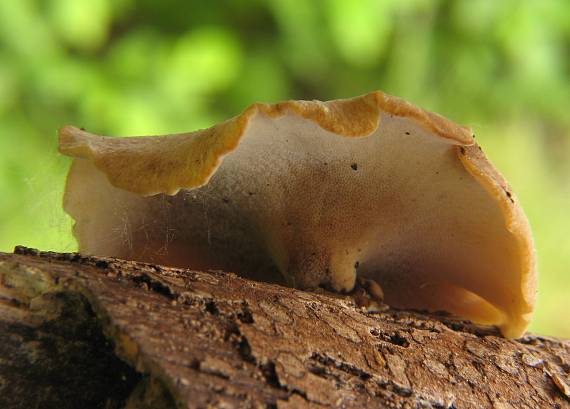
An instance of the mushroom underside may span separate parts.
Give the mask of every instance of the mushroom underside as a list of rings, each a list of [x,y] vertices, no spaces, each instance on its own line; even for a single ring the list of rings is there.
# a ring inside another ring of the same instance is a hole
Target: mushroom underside
[[[478,322],[499,325],[507,336],[516,336],[527,327],[532,307],[521,292],[522,277],[528,268],[522,264],[519,245],[508,228],[501,206],[461,163],[459,143],[439,136],[412,119],[382,112],[378,127],[369,135],[346,137],[325,130],[315,122],[290,113],[274,118],[259,113],[251,118],[236,149],[224,156],[218,168],[203,186],[190,189],[184,187],[174,196],[163,194],[144,196],[115,187],[98,167],[96,157],[75,158],[68,180],[64,207],[76,222],[74,230],[82,252],[199,269],[220,269],[236,272],[253,279],[287,283],[303,288],[326,286],[339,291],[351,291],[357,274],[373,279],[383,287],[386,302],[392,306],[447,311]]]

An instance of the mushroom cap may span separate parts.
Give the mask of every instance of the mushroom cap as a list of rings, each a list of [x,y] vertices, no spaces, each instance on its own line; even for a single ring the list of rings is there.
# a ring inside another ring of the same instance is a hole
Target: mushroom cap
[[[250,278],[287,283],[304,289],[323,285],[338,291],[351,291],[357,274],[377,281],[384,289],[386,302],[395,307],[443,310],[477,322],[497,325],[506,337],[522,336],[530,321],[535,302],[536,284],[535,252],[528,222],[515,195],[475,142],[470,129],[379,91],[355,98],[330,101],[291,101],[275,104],[252,104],[240,115],[208,129],[176,135],[127,138],[98,136],[68,125],[60,130],[60,152],[75,158],[68,178],[63,207],[76,221],[74,232],[82,252],[195,268],[221,269],[238,272]]]

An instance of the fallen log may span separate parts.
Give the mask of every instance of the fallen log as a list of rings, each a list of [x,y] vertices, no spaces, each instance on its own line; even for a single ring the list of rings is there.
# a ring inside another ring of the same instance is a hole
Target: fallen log
[[[204,408],[208,407],[283,408],[371,407],[406,408],[517,408],[570,407],[568,376],[570,372],[570,341],[530,335],[517,340],[504,339],[495,328],[476,325],[441,314],[389,309],[372,313],[358,306],[353,295],[307,292],[275,285],[242,279],[231,273],[186,270],[108,258],[44,252],[18,246],[14,254],[0,253],[0,408]]]

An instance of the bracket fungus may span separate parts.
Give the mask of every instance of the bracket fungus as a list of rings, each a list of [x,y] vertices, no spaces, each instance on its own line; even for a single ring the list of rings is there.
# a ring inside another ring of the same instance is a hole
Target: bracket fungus
[[[291,101],[275,104],[253,104],[240,115],[208,129],[176,135],[128,138],[98,136],[68,125],[60,130],[60,152],[74,158],[67,182],[63,207],[75,220],[74,232],[81,252],[200,269],[221,269],[262,281],[284,282],[300,288],[323,286],[339,291],[351,291],[357,275],[378,282],[384,290],[386,303],[396,307],[446,311],[480,323],[497,325],[506,337],[519,337],[529,324],[535,301],[536,276],[534,248],[528,222],[514,194],[474,141],[472,130],[397,98],[376,91],[356,98],[330,101]]]

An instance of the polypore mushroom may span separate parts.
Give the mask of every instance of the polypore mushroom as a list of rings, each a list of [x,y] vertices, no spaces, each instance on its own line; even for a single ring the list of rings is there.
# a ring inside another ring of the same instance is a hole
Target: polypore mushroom
[[[387,304],[398,307],[443,310],[482,323],[498,325],[506,337],[519,337],[527,327],[534,307],[536,281],[535,258],[528,222],[514,194],[475,142],[471,130],[395,97],[377,92],[351,99],[330,101],[290,101],[273,105],[253,104],[238,116],[209,129],[177,135],[130,138],[98,136],[67,125],[60,132],[60,152],[75,158],[68,178],[63,207],[75,220],[74,232],[81,252],[201,269],[222,269],[265,281],[279,281],[283,276],[289,284],[302,288],[325,286],[341,292],[354,288],[356,275],[377,281],[383,287]]]

